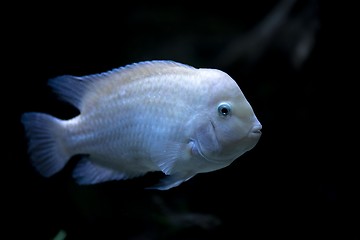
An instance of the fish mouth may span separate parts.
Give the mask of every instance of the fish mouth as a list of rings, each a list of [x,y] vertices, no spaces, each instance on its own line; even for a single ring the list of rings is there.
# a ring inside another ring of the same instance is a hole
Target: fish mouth
[[[258,125],[253,126],[250,130],[248,135],[251,136],[256,137],[260,137],[262,133],[261,131],[262,129],[262,125],[260,124],[256,124]]]

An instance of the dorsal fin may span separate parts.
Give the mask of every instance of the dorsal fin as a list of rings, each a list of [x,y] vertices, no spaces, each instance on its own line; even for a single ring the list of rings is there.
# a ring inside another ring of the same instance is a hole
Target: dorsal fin
[[[49,85],[53,88],[54,92],[58,94],[60,98],[76,107],[81,111],[83,108],[83,104],[86,98],[86,94],[93,91],[98,91],[102,87],[106,86],[110,87],[114,84],[121,84],[127,81],[131,81],[135,78],[156,74],[169,73],[167,72],[183,69],[196,69],[191,66],[168,60],[155,60],[151,61],[145,61],[131,64],[102,73],[89,75],[80,77],[79,76],[65,75],[53,78],[49,80]],[[111,85],[107,84],[109,80],[114,81]]]

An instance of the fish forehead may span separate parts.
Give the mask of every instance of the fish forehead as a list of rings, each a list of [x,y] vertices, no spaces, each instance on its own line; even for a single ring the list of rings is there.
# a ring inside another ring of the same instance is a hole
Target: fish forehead
[[[226,73],[220,70],[214,69],[199,68],[199,72],[200,72],[202,77],[206,79],[211,85],[211,89],[213,89],[213,91],[221,93],[223,97],[236,97],[243,94],[242,93],[242,92],[236,81],[232,78]]]
[[[245,96],[236,81],[227,74],[219,70],[209,69],[203,69],[208,79],[210,86],[207,92],[208,97],[207,100],[207,106],[211,108],[213,114],[211,115],[217,116],[218,106],[219,104],[224,103],[230,104],[234,111],[236,109],[235,113],[242,112],[242,108],[251,108],[248,103]]]

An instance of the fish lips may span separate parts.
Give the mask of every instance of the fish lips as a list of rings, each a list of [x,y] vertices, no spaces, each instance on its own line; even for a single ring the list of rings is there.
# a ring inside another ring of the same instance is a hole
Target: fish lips
[[[262,134],[261,129],[262,131],[262,125],[260,124],[256,124],[258,125],[254,125],[250,130],[248,134],[248,137],[251,138],[255,138],[260,139],[260,138]]]
[[[248,134],[245,140],[243,140],[247,142],[248,146],[244,152],[247,151],[248,151],[255,147],[255,146],[258,142],[259,141],[262,134],[261,129],[262,131],[262,126],[261,124],[257,124],[252,127],[248,133]]]

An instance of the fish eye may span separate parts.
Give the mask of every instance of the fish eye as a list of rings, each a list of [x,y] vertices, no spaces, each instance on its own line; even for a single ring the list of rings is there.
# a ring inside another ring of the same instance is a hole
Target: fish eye
[[[225,103],[221,103],[218,107],[218,111],[219,115],[225,117],[229,115],[230,115],[231,111],[231,106],[229,104]]]

